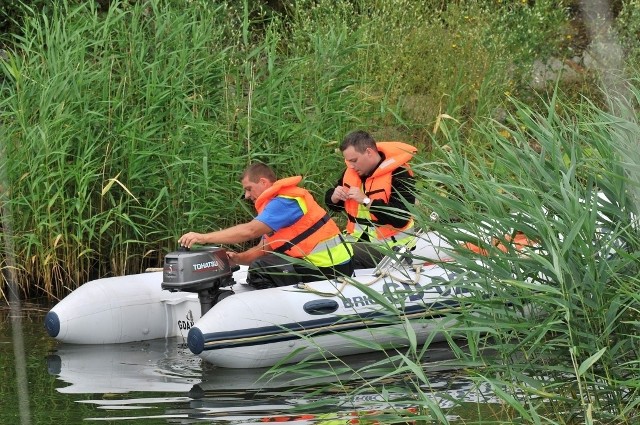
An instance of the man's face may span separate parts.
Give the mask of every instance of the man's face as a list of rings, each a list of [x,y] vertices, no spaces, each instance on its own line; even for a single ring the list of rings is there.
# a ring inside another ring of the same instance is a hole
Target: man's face
[[[363,153],[357,152],[353,146],[349,146],[342,152],[347,166],[357,172],[358,175],[363,176],[367,176],[377,164],[374,153],[369,147]]]
[[[265,178],[261,178],[256,182],[252,182],[248,177],[244,177],[241,182],[244,190],[245,199],[248,199],[255,203],[256,199],[269,187],[271,186],[271,182]]]

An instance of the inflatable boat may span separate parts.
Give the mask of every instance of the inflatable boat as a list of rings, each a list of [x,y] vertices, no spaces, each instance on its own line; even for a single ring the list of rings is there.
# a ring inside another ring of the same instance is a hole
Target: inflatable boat
[[[211,364],[231,368],[251,368],[268,367],[280,362],[290,363],[309,358],[341,356],[406,345],[413,341],[439,340],[440,331],[451,323],[450,318],[466,295],[462,291],[452,290],[448,284],[453,279],[440,264],[448,259],[449,245],[435,233],[425,233],[418,238],[411,255],[395,251],[374,269],[357,270],[355,276],[255,291],[246,282],[247,267],[231,269],[225,250],[219,247],[203,247],[197,250],[172,252],[166,255],[162,271],[93,280],[76,289],[49,311],[45,318],[45,327],[49,335],[64,343],[75,344],[113,344],[173,337],[183,337],[192,352]]]

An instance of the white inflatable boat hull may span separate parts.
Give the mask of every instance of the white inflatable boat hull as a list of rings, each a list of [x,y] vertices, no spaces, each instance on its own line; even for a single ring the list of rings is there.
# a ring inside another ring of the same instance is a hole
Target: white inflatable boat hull
[[[401,310],[383,308],[354,284],[326,281],[297,286],[247,292],[224,299],[194,325],[189,332],[188,343],[190,350],[209,362],[224,367],[261,367],[270,366],[286,358],[287,363],[299,361],[309,357],[338,356],[368,352],[376,343],[386,347],[408,345],[408,326],[412,327],[417,342],[421,343],[447,324],[440,324],[440,318],[448,314],[459,305],[457,298],[443,292],[441,283],[433,284],[431,279],[449,280],[441,267],[431,266],[421,272],[416,279],[414,272],[395,270],[388,276],[382,278],[370,273],[357,276],[354,281],[382,294]],[[418,284],[400,283],[409,279],[418,281]],[[433,340],[440,339],[436,333]]]
[[[163,273],[158,272],[94,280],[83,285],[60,302],[45,317],[45,326],[49,334],[62,342],[76,344],[109,344],[175,337],[185,337],[191,351],[214,365],[235,368],[268,367],[284,359],[288,363],[312,357],[349,355],[375,350],[375,343],[388,347],[408,344],[407,334],[413,332],[418,344],[442,330],[441,318],[457,307],[461,294],[453,294],[444,289],[450,278],[442,267],[428,264],[415,271],[413,265],[387,260],[384,268],[358,271],[351,282],[323,281],[297,286],[274,288],[255,291],[245,284],[247,268],[243,267],[234,273],[234,294],[222,300],[200,318],[201,309],[197,294],[162,290]],[[426,234],[420,240],[413,254],[420,265],[427,259],[444,260],[447,244],[435,235]],[[396,306],[397,310],[385,308],[373,299],[367,291],[383,294],[382,303]]]
[[[77,344],[111,344],[172,337],[181,335],[185,337],[192,324],[200,318],[200,307],[197,294],[183,293],[173,293],[161,290],[162,272],[156,272],[128,276],[99,279],[86,283],[67,296],[48,313],[45,319],[45,326],[50,335],[63,342]]]

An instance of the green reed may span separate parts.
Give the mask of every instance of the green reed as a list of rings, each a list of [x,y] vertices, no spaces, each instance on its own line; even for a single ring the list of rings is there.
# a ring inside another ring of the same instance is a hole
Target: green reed
[[[472,298],[472,308],[458,316],[462,327],[453,329],[472,339],[467,352],[459,349],[461,365],[477,365],[480,358],[485,366],[470,371],[481,382],[489,382],[503,400],[512,421],[566,423],[633,423],[639,415],[635,408],[638,386],[628,378],[637,374],[637,325],[638,255],[638,206],[634,200],[640,188],[639,181],[628,179],[628,158],[620,155],[620,127],[638,133],[637,123],[614,117],[588,103],[579,106],[559,104],[554,97],[543,115],[518,102],[505,128],[491,123],[475,126],[480,136],[489,143],[489,150],[460,152],[461,139],[452,138],[440,162],[428,163],[417,171],[430,189],[419,193],[425,212],[436,211],[442,220],[428,225],[457,246],[457,263],[442,264],[462,278],[464,286],[478,295]],[[520,253],[508,239],[520,232],[531,241],[531,246]],[[478,255],[460,246],[462,240],[484,248],[488,255]],[[496,353],[492,355],[481,354],[487,347]],[[508,248],[504,253],[496,245],[503,244]]]
[[[74,286],[92,276],[139,270],[147,258],[159,257],[175,229],[176,216],[167,208],[172,202],[189,205],[182,173],[197,172],[200,165],[180,159],[188,144],[204,159],[213,148],[197,136],[214,136],[223,130],[203,129],[201,124],[217,103],[203,103],[195,92],[190,99],[184,93],[199,79],[204,87],[222,74],[218,57],[198,57],[209,50],[212,38],[202,16],[195,11],[194,16],[167,14],[165,22],[150,22],[143,7],[126,12],[117,8],[101,19],[83,9],[60,8],[50,21],[34,19],[26,26],[20,47],[4,70],[13,81],[6,104],[13,113],[4,116],[6,138],[16,152],[14,167],[9,171],[13,179],[12,201],[18,234],[18,254],[23,260],[24,273],[41,283],[48,294],[62,293],[64,285]],[[188,55],[180,46],[187,38],[194,45]],[[162,15],[165,11],[154,9],[153,14]],[[217,179],[222,179],[225,174],[221,169]],[[208,67],[201,61],[211,59]],[[175,28],[168,32],[170,22]]]
[[[546,115],[538,115],[522,104],[509,122],[511,130],[506,133],[491,125],[479,130],[486,139],[492,141],[491,149],[481,155],[490,167],[476,165],[477,157],[456,158],[458,168],[451,167],[455,177],[448,181],[436,173],[430,174],[433,182],[442,182],[447,201],[443,204],[438,196],[428,196],[424,204],[441,210],[443,216],[455,217],[469,234],[485,236],[472,242],[483,245],[490,255],[479,260],[480,267],[463,260],[463,269],[475,270],[480,278],[471,280],[492,292],[498,292],[515,307],[531,303],[533,318],[517,325],[499,310],[492,309],[480,316],[489,324],[495,322],[499,329],[488,343],[499,350],[503,364],[489,368],[498,383],[513,382],[521,395],[515,400],[525,400],[539,415],[554,413],[561,424],[573,415],[588,423],[595,421],[618,423],[622,421],[632,422],[636,414],[625,410],[636,402],[637,385],[619,386],[635,369],[633,358],[637,356],[637,341],[633,334],[635,315],[633,288],[637,288],[638,227],[632,216],[639,210],[631,195],[639,190],[638,181],[627,180],[624,162],[617,149],[616,122],[606,118],[608,114],[588,106],[580,109],[551,101]],[[505,235],[521,232],[537,245],[522,257],[512,249],[503,255],[487,240],[490,235],[507,244]],[[464,238],[446,226],[441,230],[453,240]],[[449,203],[452,198],[460,205],[454,211]],[[469,323],[478,324],[477,318],[469,317]],[[557,105],[565,113],[556,113]]]
[[[636,120],[617,117],[586,102],[581,105],[562,104],[552,97],[543,115],[516,101],[506,126],[490,121],[475,124],[476,135],[489,149],[470,150],[462,133],[448,121],[442,124],[448,138],[433,161],[416,162],[414,169],[420,182],[414,214],[422,229],[436,231],[452,244],[455,261],[440,263],[454,278],[438,283],[460,295],[460,306],[437,321],[425,316],[424,321],[437,327],[457,358],[441,364],[430,363],[428,355],[433,341],[417,344],[415,334],[402,317],[402,295],[394,301],[365,287],[360,288],[389,314],[386,319],[403,325],[407,347],[390,349],[372,339],[344,341],[387,352],[387,357],[372,365],[353,371],[360,376],[377,369],[381,378],[367,379],[363,384],[343,387],[346,397],[355,397],[374,388],[382,396],[394,394],[399,405],[411,403],[420,407],[419,419],[427,423],[448,423],[447,415],[466,410],[461,400],[450,400],[456,407],[445,411],[434,402],[427,370],[436,367],[459,368],[461,375],[490,386],[498,401],[478,408],[476,423],[636,423],[638,416],[638,318],[639,268],[638,197],[640,182],[632,178],[637,167],[627,142],[640,133]],[[384,378],[398,374],[405,376],[403,386],[390,388]],[[530,241],[526,247],[518,247],[509,240],[520,232]],[[464,243],[470,243],[486,251],[478,254]],[[435,222],[430,218],[433,211],[440,217]],[[636,86],[632,91],[636,97],[640,92]],[[288,369],[279,365],[278,372]]]
[[[102,16],[89,6],[73,7],[62,3],[50,19],[38,15],[29,17],[9,61],[1,63],[4,71],[2,137],[11,156],[7,173],[11,186],[10,208],[13,213],[17,255],[24,292],[44,292],[53,297],[63,294],[90,278],[136,272],[159,264],[181,234],[189,230],[206,231],[246,220],[252,212],[241,200],[242,191],[238,181],[243,167],[258,159],[272,164],[280,176],[303,174],[310,190],[323,191],[328,170],[339,170],[342,161],[323,161],[335,150],[335,141],[352,125],[354,114],[369,107],[350,86],[354,84],[348,57],[358,44],[345,41],[346,34],[333,32],[315,37],[314,47],[305,58],[284,58],[281,43],[282,23],[276,19],[265,23],[247,4],[235,11],[222,3],[201,2],[183,11],[158,1],[142,4],[116,3]],[[254,27],[263,27],[263,33],[256,33]],[[252,32],[250,40],[242,31]]]
[[[494,113],[519,77],[506,70],[511,59],[503,57],[506,29],[520,28],[522,22],[535,23],[537,14],[546,13],[557,23],[564,18],[545,4],[503,10],[500,30],[491,34],[493,10],[462,4],[442,9],[440,2],[319,2],[315,5],[303,0],[285,5],[283,14],[270,12],[258,2],[191,2],[188,6],[157,0],[145,3],[115,2],[102,14],[90,4],[79,6],[57,1],[51,14],[27,13],[20,36],[6,42],[13,47],[2,67],[2,138],[10,155],[11,211],[15,217],[16,247],[24,289],[59,296],[92,277],[135,272],[160,263],[164,253],[174,248],[177,237],[187,230],[210,230],[248,219],[252,209],[240,201],[239,174],[251,160],[271,162],[280,176],[303,174],[305,186],[320,196],[339,174],[343,162],[335,146],[348,131],[361,127],[374,132],[379,139],[391,138],[411,141],[430,151],[429,131],[442,112],[465,122],[477,114]],[[475,26],[452,25],[474,15]],[[467,69],[470,80],[449,69]],[[434,8],[434,14],[423,14],[424,7]],[[522,45],[518,52],[536,50]],[[552,38],[553,31],[540,31]]]

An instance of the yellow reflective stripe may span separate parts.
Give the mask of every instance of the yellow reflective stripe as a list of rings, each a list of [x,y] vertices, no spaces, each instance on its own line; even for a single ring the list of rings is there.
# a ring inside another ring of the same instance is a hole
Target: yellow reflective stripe
[[[284,195],[278,195],[278,197],[286,198],[295,200],[297,202],[303,213],[303,215],[307,213],[307,206],[303,198],[299,197],[290,196]]]
[[[310,254],[314,254],[319,252],[323,252],[327,250],[327,249],[330,250],[342,243],[342,241],[339,236],[336,236],[321,242],[310,252]]]
[[[414,227],[413,220],[411,225],[402,231],[386,238],[378,239],[375,226],[365,226],[355,223],[354,230],[352,235],[357,241],[364,232],[368,233],[370,242],[381,244],[382,243],[389,246],[406,245],[413,241],[414,235],[411,231]]]
[[[358,240],[362,234],[367,233],[369,234],[369,239],[373,240],[377,238],[374,226],[364,226],[357,222],[354,222],[354,229],[351,234]],[[371,221],[371,214],[369,210],[365,205],[359,204],[357,213],[355,218],[361,219],[365,219]]]
[[[371,214],[369,208],[359,203],[358,210],[356,218],[363,218],[369,220],[371,220]]]
[[[373,228],[373,226],[364,226],[357,222],[355,222],[353,231],[351,234],[356,240],[360,239],[361,235],[365,233],[368,233],[370,237],[368,238],[371,240],[375,240],[376,236],[375,230],[374,228],[373,234],[373,236],[371,232],[367,232],[369,228]]]
[[[317,244],[310,254],[305,257],[306,260],[318,267],[328,267],[341,264],[347,261],[351,258],[351,253],[347,248],[345,243],[343,243],[339,236],[335,236]]]

